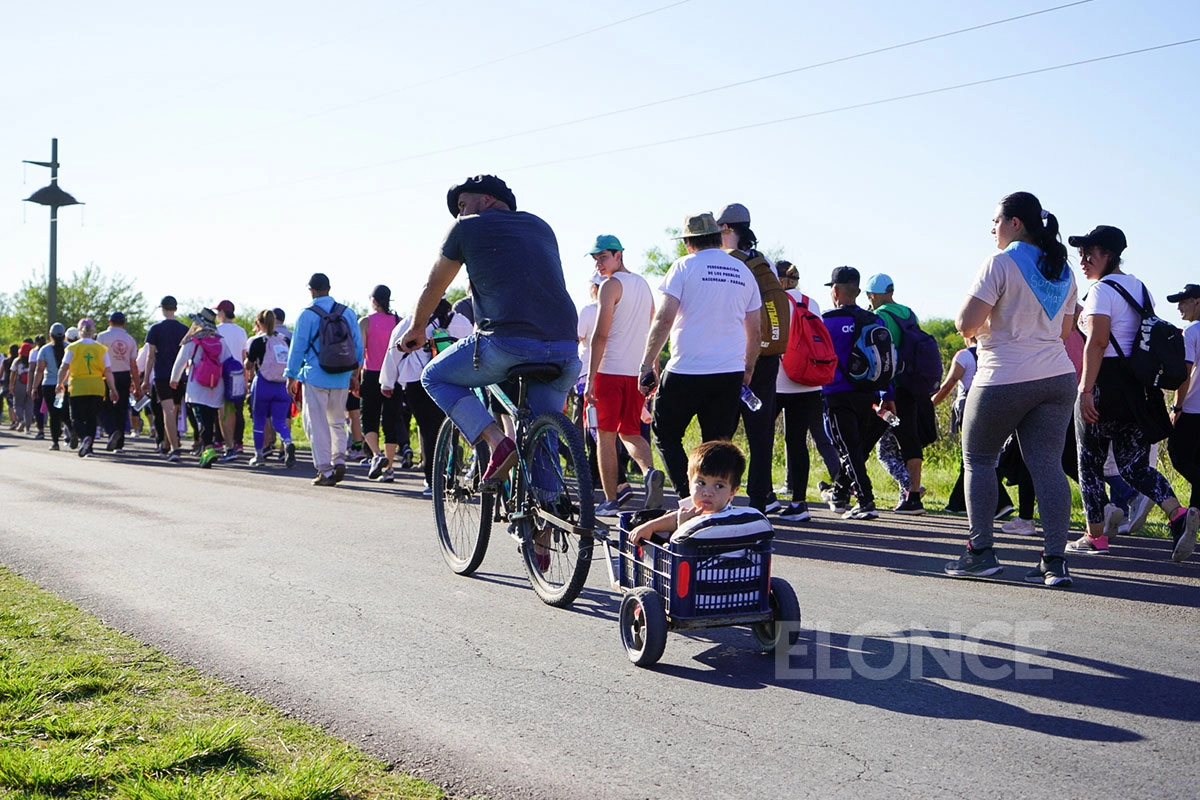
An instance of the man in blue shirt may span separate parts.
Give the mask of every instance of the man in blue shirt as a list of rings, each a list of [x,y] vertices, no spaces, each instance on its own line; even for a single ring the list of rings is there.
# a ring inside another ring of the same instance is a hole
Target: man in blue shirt
[[[495,175],[477,175],[448,190],[447,204],[455,219],[397,347],[408,353],[421,348],[426,341],[425,324],[464,263],[469,277],[476,332],[453,345],[428,364],[422,375],[422,386],[471,443],[484,439],[492,454],[483,478],[490,488],[517,462],[516,444],[502,430],[470,388],[502,382],[511,368],[526,363],[549,363],[561,366],[561,376],[549,383],[530,383],[526,399],[534,415],[547,411],[560,411],[581,370],[577,350],[577,313],[565,285],[556,237],[548,224],[535,215],[517,211],[514,193]]]
[[[320,315],[309,306],[299,315],[293,332],[286,371],[289,392],[301,405],[303,426],[311,445],[313,461],[319,473],[311,482],[318,486],[334,486],[344,478],[347,440],[345,430],[346,405],[349,392],[356,380],[354,370],[333,374],[321,368],[319,361],[320,348]],[[328,277],[322,273],[313,273],[308,285],[314,306],[329,314],[337,303],[329,296],[330,284]],[[363,344],[356,314],[348,307],[343,306],[341,312],[345,317],[355,347],[357,361],[362,362]],[[299,384],[305,384],[301,403]]]

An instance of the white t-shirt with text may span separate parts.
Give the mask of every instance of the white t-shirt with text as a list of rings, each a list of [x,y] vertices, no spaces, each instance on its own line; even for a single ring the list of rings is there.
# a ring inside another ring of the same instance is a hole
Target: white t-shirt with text
[[[754,278],[743,262],[719,249],[706,249],[679,259],[673,263],[659,288],[662,293],[679,299],[679,307],[670,332],[671,354],[666,370],[681,374],[701,375],[740,372],[745,371],[746,345],[745,317],[761,307],[760,295]]]

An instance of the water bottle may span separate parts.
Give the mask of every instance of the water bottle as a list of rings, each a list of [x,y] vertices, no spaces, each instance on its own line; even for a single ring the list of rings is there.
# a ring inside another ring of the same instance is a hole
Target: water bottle
[[[757,412],[762,406],[762,402],[751,390],[749,386],[743,385],[740,395],[742,402],[752,411]]]
[[[65,393],[65,389],[59,386],[56,390],[53,406],[57,409],[62,409],[64,405]]]
[[[900,425],[900,418],[894,413],[889,410],[881,410],[881,406],[875,406],[878,416],[886,422],[890,426],[894,428]]]
[[[589,404],[586,408],[586,423],[590,434],[595,441],[597,439],[598,419],[598,415],[596,407]]]

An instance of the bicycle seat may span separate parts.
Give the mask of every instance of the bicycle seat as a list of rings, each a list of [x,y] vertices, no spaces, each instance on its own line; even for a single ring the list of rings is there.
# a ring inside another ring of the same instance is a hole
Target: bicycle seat
[[[541,383],[547,383],[555,380],[561,376],[562,370],[560,365],[552,363],[529,363],[517,365],[508,371],[507,378],[511,380],[526,379]]]

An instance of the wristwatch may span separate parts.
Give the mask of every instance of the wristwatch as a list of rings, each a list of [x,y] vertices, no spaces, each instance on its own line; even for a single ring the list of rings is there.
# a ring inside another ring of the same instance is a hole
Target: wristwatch
[[[1170,411],[1174,413],[1179,413],[1183,410],[1181,406],[1177,405],[1170,406]]]

